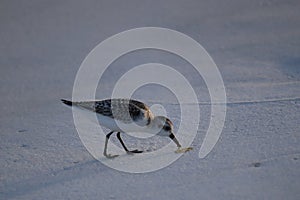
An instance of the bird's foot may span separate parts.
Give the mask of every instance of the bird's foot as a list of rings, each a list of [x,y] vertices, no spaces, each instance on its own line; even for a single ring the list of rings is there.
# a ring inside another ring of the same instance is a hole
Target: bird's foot
[[[136,149],[129,152],[136,153],[142,153],[143,151]]]
[[[192,150],[194,149],[191,147],[183,148],[179,147],[175,152],[176,153],[185,153]]]
[[[140,153],[144,152],[137,149],[134,150],[128,151],[127,150],[127,154],[128,154],[132,155],[136,153]]]
[[[104,155],[105,157],[111,159],[112,159],[119,156],[119,155],[105,154]]]

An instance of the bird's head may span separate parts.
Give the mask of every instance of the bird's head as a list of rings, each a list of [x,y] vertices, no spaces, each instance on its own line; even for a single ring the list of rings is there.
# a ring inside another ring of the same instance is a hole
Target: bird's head
[[[176,143],[177,147],[181,147],[181,146],[175,136],[173,132],[173,124],[170,119],[167,118],[163,116],[155,116],[153,120],[151,124],[152,124],[152,128],[156,131],[157,135],[164,136],[166,136],[173,140]]]

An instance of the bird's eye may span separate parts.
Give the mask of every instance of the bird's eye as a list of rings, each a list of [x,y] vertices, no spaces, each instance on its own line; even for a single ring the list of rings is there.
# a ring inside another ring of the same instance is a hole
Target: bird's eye
[[[169,126],[165,126],[164,129],[166,131],[170,131],[171,129],[171,127]]]

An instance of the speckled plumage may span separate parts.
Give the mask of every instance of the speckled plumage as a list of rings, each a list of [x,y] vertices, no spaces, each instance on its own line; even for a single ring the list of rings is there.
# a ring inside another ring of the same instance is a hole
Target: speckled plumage
[[[96,101],[74,102],[72,104],[86,109],[97,113],[98,114],[117,120],[127,124],[134,122],[142,126],[148,125],[153,118],[153,115],[151,111],[147,105],[139,101],[130,99],[105,99],[107,100]]]

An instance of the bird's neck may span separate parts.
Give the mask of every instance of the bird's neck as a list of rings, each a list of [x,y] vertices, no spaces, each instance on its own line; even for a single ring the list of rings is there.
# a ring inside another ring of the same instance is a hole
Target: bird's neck
[[[156,121],[152,118],[152,120],[151,118],[149,123],[145,128],[145,132],[151,133],[153,134],[157,134],[159,131]]]

